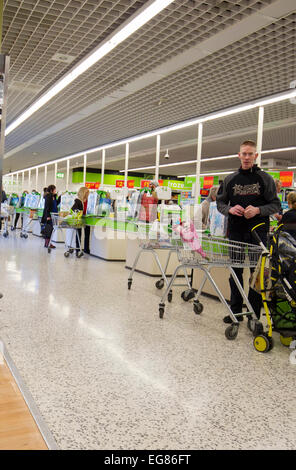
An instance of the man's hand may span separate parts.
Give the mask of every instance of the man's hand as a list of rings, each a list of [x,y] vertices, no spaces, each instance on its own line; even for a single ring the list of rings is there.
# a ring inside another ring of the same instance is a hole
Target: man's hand
[[[250,204],[245,210],[244,215],[246,219],[249,219],[254,217],[259,214],[260,214],[260,209],[257,207],[251,206]]]
[[[282,217],[282,215],[280,214],[274,214],[274,217],[279,221],[281,221]]]
[[[238,205],[236,205],[234,206],[229,209],[229,213],[233,215],[239,216],[243,216],[245,212],[245,210],[242,206]]]

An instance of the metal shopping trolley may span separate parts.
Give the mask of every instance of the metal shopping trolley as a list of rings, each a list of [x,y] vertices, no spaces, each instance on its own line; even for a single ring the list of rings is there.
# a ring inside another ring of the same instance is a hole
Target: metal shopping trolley
[[[82,218],[78,218],[74,216],[61,217],[57,214],[52,213],[51,217],[53,225],[53,230],[49,242],[48,253],[52,252],[50,246],[54,230],[63,229],[69,230],[69,235],[66,234],[66,238],[65,243],[66,250],[63,255],[67,258],[76,251],[78,250],[77,255],[78,258],[81,258],[84,254],[81,248],[81,242],[78,230],[85,226],[85,224]],[[76,247],[76,240],[78,240],[78,244],[79,248]]]
[[[162,240],[160,238],[147,240],[146,236],[144,239],[139,238],[139,250],[134,261],[128,280],[128,289],[130,289],[132,284],[133,275],[138,263],[142,253],[146,252],[151,253],[154,257],[160,272],[161,278],[154,284],[158,289],[162,289],[164,285],[168,286],[169,282],[167,276],[167,270],[172,253],[176,253],[178,245],[180,242],[180,240],[175,239],[170,236],[170,238]],[[186,267],[183,270],[186,283],[178,284],[170,284],[170,289],[167,295],[168,301],[171,302],[172,300],[172,286],[186,286],[190,290],[192,290]],[[167,256],[164,268],[162,266],[158,255],[156,250],[164,250],[167,252]]]
[[[38,220],[38,218],[37,209],[33,209],[25,208],[24,212],[23,213],[23,219],[20,236],[22,238],[27,239],[28,237],[29,230],[33,220]]]
[[[8,227],[8,222],[11,217],[12,219],[15,209],[13,206],[8,206],[10,205],[3,204],[1,207],[1,219],[4,224],[3,232],[2,234],[4,238],[7,238],[9,234]]]
[[[261,246],[214,237],[204,235],[201,240],[201,249],[199,252],[192,250],[191,246],[185,242],[180,246],[177,247],[177,253],[180,264],[176,269],[163,295],[159,304],[159,317],[163,318],[165,307],[165,300],[169,293],[172,284],[179,271],[190,268],[195,269],[200,269],[204,274],[203,278],[193,304],[194,312],[199,315],[203,310],[203,306],[198,299],[201,294],[206,280],[209,280],[216,292],[220,300],[225,307],[230,316],[233,321],[231,325],[225,329],[225,334],[228,340],[236,339],[238,333],[239,323],[236,317],[239,314],[234,314],[222,294],[211,273],[212,267],[222,267],[228,269],[239,291],[248,310],[244,315],[248,315],[250,330],[255,329],[257,320],[253,319],[254,312],[243,288],[233,268],[254,268],[261,262],[262,248]]]

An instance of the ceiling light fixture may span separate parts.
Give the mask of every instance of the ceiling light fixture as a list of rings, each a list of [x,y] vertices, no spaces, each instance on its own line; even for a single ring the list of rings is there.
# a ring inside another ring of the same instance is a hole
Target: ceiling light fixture
[[[226,172],[222,172],[214,173],[213,172],[207,173],[200,173],[200,176],[209,176],[224,175],[233,173],[233,171],[224,171]],[[192,177],[196,177],[196,174],[191,174],[189,175],[183,175],[177,177],[179,178]]]
[[[93,148],[84,150],[79,153],[60,158],[57,162],[84,155],[124,145],[128,142],[130,144],[137,141],[170,132],[176,130],[195,125],[199,123],[220,117],[230,112],[235,113],[242,112],[243,110],[250,109],[245,106],[237,106],[224,111],[210,114],[202,117],[179,123],[149,132],[141,134],[106,144]],[[278,93],[253,102],[251,108],[262,106],[262,103],[269,104],[276,102],[282,101],[296,97],[296,89]],[[51,161],[39,166],[45,166],[55,163]],[[287,151],[284,149],[275,149],[275,151]],[[27,171],[28,169],[18,170],[18,172]],[[133,171],[130,168],[129,171]]]
[[[175,0],[155,0],[148,3],[148,5],[141,9],[139,13],[123,24],[119,31],[115,32],[111,38],[98,47],[85,58],[81,61],[66,75],[61,79],[14,121],[6,128],[5,134],[6,136],[31,116],[78,77],[91,67],[126,39],[148,22]]]

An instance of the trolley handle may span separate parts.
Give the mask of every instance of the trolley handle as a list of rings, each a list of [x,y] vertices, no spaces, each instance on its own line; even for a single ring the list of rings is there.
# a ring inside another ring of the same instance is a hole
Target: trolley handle
[[[262,249],[266,252],[267,250],[266,246],[263,243],[261,239],[256,230],[259,227],[264,225],[265,227],[265,223],[264,222],[254,226],[251,230],[251,232],[254,238]]]

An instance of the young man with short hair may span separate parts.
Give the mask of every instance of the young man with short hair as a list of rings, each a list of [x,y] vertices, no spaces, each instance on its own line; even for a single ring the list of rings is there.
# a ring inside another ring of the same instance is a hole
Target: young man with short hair
[[[228,228],[230,240],[253,244],[257,244],[251,233],[252,228],[259,224],[264,223],[256,230],[263,243],[266,245],[269,228],[269,216],[280,211],[281,205],[273,178],[265,172],[260,169],[255,163],[258,156],[255,142],[248,140],[242,143],[238,154],[241,164],[239,170],[227,176],[220,186],[216,200],[218,209],[223,215],[228,216]],[[231,297],[230,302],[232,311],[236,316],[239,321],[243,321],[242,310],[243,302],[242,297],[231,276],[230,281]],[[260,312],[262,303],[260,295],[252,289],[250,289],[248,298],[258,319],[260,318]],[[241,284],[243,285],[243,268],[235,268],[234,270]],[[224,323],[232,323],[232,317],[228,316],[224,318]]]

